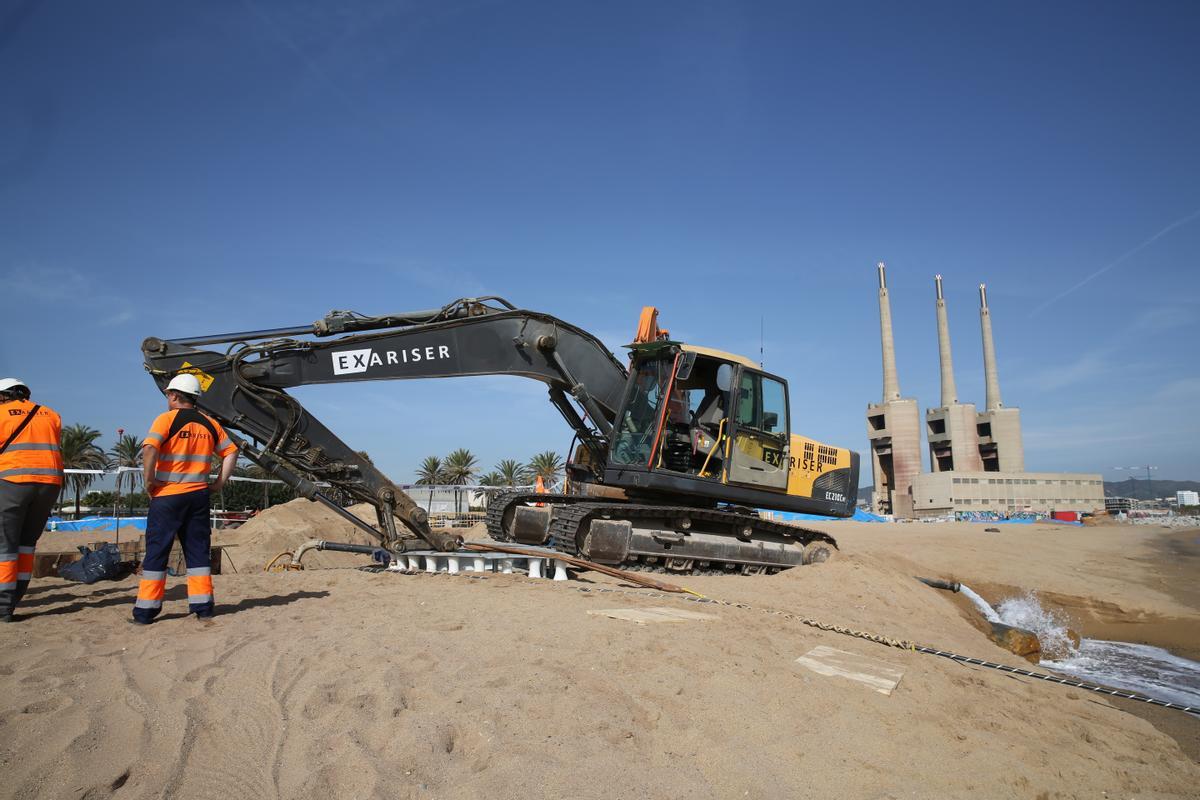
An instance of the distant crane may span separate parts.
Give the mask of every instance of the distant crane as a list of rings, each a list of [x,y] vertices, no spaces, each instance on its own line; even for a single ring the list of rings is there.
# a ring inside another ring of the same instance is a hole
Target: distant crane
[[[1123,470],[1145,470],[1147,477],[1147,491],[1148,495],[1147,499],[1152,501],[1154,497],[1152,489],[1151,476],[1151,471],[1159,469],[1157,466],[1149,465],[1139,465],[1135,466],[1116,466],[1111,469],[1120,471]]]

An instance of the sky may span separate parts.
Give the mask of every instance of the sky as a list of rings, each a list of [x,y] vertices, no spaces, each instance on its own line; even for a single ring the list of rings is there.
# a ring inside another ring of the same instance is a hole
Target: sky
[[[984,404],[977,284],[987,282],[1005,404],[1022,408],[1027,469],[1129,475],[1113,466],[1156,465],[1155,478],[1200,479],[1200,287],[1200,6],[1190,2],[1121,3],[469,2],[9,2],[0,2],[0,352],[0,374],[21,377],[70,424],[141,433],[166,405],[141,366],[141,340],[307,324],[334,308],[379,314],[440,306],[457,298],[493,294],[586,328],[620,354],[644,305],[655,305],[675,338],[745,354],[790,381],[794,431],[866,453],[865,405],[882,397],[875,262],[887,262],[902,393],[929,407],[939,402],[933,275],[944,275],[960,400]],[[293,392],[318,418],[402,484],[422,458],[466,446],[483,464],[568,448],[571,433],[536,382],[508,376],[304,387]]]

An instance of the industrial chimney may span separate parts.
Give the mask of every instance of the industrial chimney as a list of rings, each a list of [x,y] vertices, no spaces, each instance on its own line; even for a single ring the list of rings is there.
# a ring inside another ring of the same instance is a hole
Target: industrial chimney
[[[974,404],[958,402],[954,376],[946,305],[943,294],[942,277],[939,273],[935,277],[937,330],[941,373],[941,407],[926,411],[926,433],[930,450],[932,472],[961,471],[982,471],[983,467],[980,455],[976,419],[977,415]]]
[[[871,447],[874,484],[872,506],[877,513],[894,515],[907,518],[913,515],[912,483],[921,470],[919,408],[914,398],[901,398],[896,364],[891,312],[886,280],[885,266],[881,261],[877,266],[883,376],[883,403],[869,404],[867,410],[867,432]]]
[[[984,471],[1005,472],[1024,472],[1023,442],[1019,408],[1004,408],[1001,397],[991,319],[987,298],[986,284],[980,284],[980,314],[986,389],[986,411],[978,415],[977,425],[980,457]]]

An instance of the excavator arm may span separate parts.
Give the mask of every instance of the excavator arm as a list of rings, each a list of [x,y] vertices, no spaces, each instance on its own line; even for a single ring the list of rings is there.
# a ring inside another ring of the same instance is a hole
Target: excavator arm
[[[161,389],[180,371],[193,371],[201,381],[200,408],[227,427],[254,439],[252,443],[237,439],[244,455],[301,495],[322,503],[378,538],[390,549],[401,550],[416,537],[418,546],[450,551],[458,545],[458,538],[430,530],[426,512],[381,472],[328,429],[287,392],[288,388],[312,384],[486,375],[518,375],[546,383],[550,399],[599,465],[606,461],[608,441],[627,380],[627,369],[591,334],[554,317],[517,308],[500,298],[460,299],[441,308],[372,318],[338,310],[309,326],[253,331],[171,340],[148,338],[143,343],[145,366]],[[375,506],[381,534],[345,510],[329,496],[336,493]],[[406,536],[396,525],[397,519],[410,535]],[[224,350],[206,349],[225,344]]]

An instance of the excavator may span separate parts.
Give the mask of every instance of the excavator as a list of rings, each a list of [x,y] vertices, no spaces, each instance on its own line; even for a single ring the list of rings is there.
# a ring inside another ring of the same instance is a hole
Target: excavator
[[[792,433],[787,382],[740,356],[673,340],[658,324],[658,309],[645,307],[625,365],[589,332],[547,314],[525,310],[495,296],[459,299],[440,308],[378,316],[335,310],[310,325],[166,340],[149,337],[142,344],[145,367],[161,390],[179,372],[195,373],[203,389],[197,405],[231,431],[244,456],[306,498],[321,503],[376,538],[386,551],[455,550],[463,543],[454,532],[431,528],[426,511],[371,463],[323,425],[285,390],[311,384],[511,374],[544,382],[551,402],[574,432],[563,492],[507,491],[489,498],[487,531],[494,540],[543,547],[610,566],[677,573],[754,574],[825,561],[837,543],[825,533],[771,518],[771,510],[848,517],[856,506],[859,454]],[[344,510],[346,502],[369,502],[376,510],[377,526]]]

